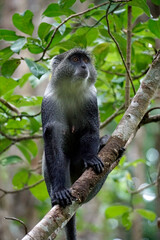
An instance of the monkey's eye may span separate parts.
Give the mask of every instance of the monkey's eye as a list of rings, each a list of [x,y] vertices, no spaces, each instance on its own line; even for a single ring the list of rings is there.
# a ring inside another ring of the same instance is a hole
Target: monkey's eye
[[[74,62],[78,62],[79,60],[80,59],[76,56],[73,56],[71,60]]]
[[[85,63],[89,63],[89,59],[87,57],[83,57],[83,60]]]

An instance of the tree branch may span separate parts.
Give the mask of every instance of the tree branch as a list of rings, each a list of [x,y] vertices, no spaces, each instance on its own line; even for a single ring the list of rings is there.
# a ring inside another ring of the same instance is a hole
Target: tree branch
[[[16,137],[10,136],[6,134],[1,131],[0,130],[0,134],[6,138],[14,142],[19,142],[24,140],[33,139],[37,139],[42,138],[42,135],[37,135],[39,134],[35,135],[37,134],[33,135],[26,136]]]
[[[119,150],[124,147],[127,142],[131,136],[134,133],[146,112],[148,106],[160,83],[160,52],[156,58],[153,62],[148,73],[147,74],[140,87],[123,117],[119,124],[108,141],[104,148],[100,151],[99,156],[104,163],[104,170],[102,174],[96,175],[92,169],[86,170],[79,179],[75,182],[71,188],[71,194],[78,200],[73,202],[73,204],[64,208],[59,207],[58,205],[54,206],[40,222],[22,239],[25,240],[40,240],[47,239],[52,233],[52,232],[65,226],[67,222],[74,214],[76,210],[80,207],[87,196],[93,188],[98,181],[111,171],[119,163],[116,161]]]
[[[107,70],[101,69],[99,70],[101,71],[108,74],[120,76],[124,76],[125,78],[126,74],[125,73],[121,73]],[[148,71],[150,69],[148,68],[141,73],[142,74],[136,75],[132,75],[132,79],[135,80],[136,80],[144,76],[144,74],[145,76]]]
[[[16,190],[10,191],[5,190],[1,188],[0,187],[0,192],[2,192],[2,196],[1,194],[0,199],[2,198],[7,194],[14,194],[28,190],[35,187],[44,181],[44,179],[42,179],[40,180],[34,184],[33,184],[29,186],[25,186],[24,188]]]
[[[154,181],[150,184],[147,184],[147,185],[143,187],[139,187],[137,190],[133,191],[128,190],[130,194],[135,195],[133,194],[137,194],[145,190],[146,189],[147,189],[155,185],[155,187],[158,183],[160,179],[159,177],[158,179]]]
[[[20,114],[19,110],[14,106],[13,105],[9,103],[5,100],[1,98],[0,97],[0,102],[3,104],[12,111],[16,113],[16,114]]]
[[[25,232],[26,235],[28,231],[26,226],[24,222],[21,220],[14,217],[5,217],[6,220],[10,220],[18,222],[23,225]]]
[[[147,118],[144,118],[140,124],[140,126],[154,122],[159,122],[160,120],[160,115],[153,115],[155,116],[151,116]]]

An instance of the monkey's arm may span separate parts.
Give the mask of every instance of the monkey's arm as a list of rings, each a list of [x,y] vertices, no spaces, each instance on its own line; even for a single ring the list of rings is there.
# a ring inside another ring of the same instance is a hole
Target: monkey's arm
[[[47,187],[51,198],[52,206],[58,204],[62,206],[66,206],[72,202],[72,200],[70,192],[66,188],[68,177],[69,172],[68,174],[69,169],[68,162],[62,150],[62,146],[63,142],[62,143],[62,138],[64,127],[56,118],[57,111],[56,106],[53,102],[53,104],[48,104],[48,101],[44,99],[42,105],[42,115],[43,133],[45,149],[45,157],[44,162],[45,160],[44,166],[45,164],[44,171],[44,175]]]
[[[104,166],[102,162],[97,156],[99,148],[100,141],[99,140],[99,130],[98,111],[97,102],[95,98],[93,101],[89,102],[87,106],[86,107],[86,119],[87,125],[85,133],[81,136],[80,143],[81,152],[81,156],[84,162],[85,168],[92,167],[94,171],[98,174],[102,172]],[[90,110],[90,111],[88,110],[89,108]]]

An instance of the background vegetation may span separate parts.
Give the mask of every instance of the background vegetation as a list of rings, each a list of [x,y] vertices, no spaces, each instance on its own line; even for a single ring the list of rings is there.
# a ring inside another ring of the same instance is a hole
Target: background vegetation
[[[29,230],[46,214],[50,207],[50,203],[41,172],[41,162],[43,147],[40,108],[45,87],[50,77],[50,63],[53,56],[75,47],[87,48],[93,54],[98,76],[96,84],[100,114],[101,128],[101,135],[111,134],[121,119],[130,99],[134,96],[134,91],[129,83],[122,57],[126,63],[131,76],[135,91],[139,88],[140,84],[153,60],[156,53],[160,46],[160,4],[158,0],[147,1],[143,0],[121,1],[112,1],[109,8],[109,1],[97,1],[93,2],[82,0],[64,0],[29,3],[29,5],[23,0],[17,10],[14,4],[20,2],[15,0],[9,9],[10,1],[4,1],[1,7],[3,27],[0,31],[1,46],[0,57],[1,72],[0,81],[0,204],[0,238],[4,240],[20,238],[24,235],[24,228],[16,221],[4,220],[4,217],[15,217],[24,221]],[[158,229],[160,222],[160,201],[159,184],[160,172],[159,168],[160,134],[160,127],[159,122],[145,125],[138,132],[134,141],[127,150],[126,155],[122,158],[118,167],[110,174],[106,183],[96,198],[79,210],[77,224],[79,239],[91,240],[134,239],[138,240],[145,239],[160,239],[160,233]],[[159,114],[160,96],[158,91],[151,103],[148,114]],[[65,239],[63,235],[57,239]],[[13,12],[11,16],[9,10]]]

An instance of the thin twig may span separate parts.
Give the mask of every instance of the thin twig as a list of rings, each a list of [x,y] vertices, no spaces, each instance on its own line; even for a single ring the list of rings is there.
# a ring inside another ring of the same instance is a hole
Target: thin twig
[[[131,64],[131,44],[132,30],[132,26],[131,22],[132,18],[132,7],[130,6],[128,6],[128,18],[127,35],[127,49],[126,62],[127,68],[130,74]],[[126,74],[126,78],[125,93],[125,109],[127,109],[130,104],[130,81],[129,76],[130,75]]]
[[[30,189],[35,187],[44,181],[44,179],[39,180],[41,181],[36,182],[36,183],[29,186],[25,186],[24,188],[16,190],[10,191],[5,190],[1,188],[0,189],[1,192],[3,193],[0,197],[1,198],[3,198],[5,195],[10,194],[14,194],[22,192]]]
[[[104,128],[105,126],[111,122],[114,118],[122,113],[121,110],[125,109],[124,108],[124,104],[118,109],[116,109],[118,110],[114,113],[102,123],[100,125],[100,129]]]
[[[151,187],[152,186],[157,185],[157,184],[159,180],[158,178],[156,181],[152,182],[152,183],[147,185],[143,187],[138,189],[139,190],[132,191],[128,190],[129,192],[129,193],[133,194],[137,194],[145,190],[146,189]]]
[[[155,116],[151,116],[147,118],[144,118],[142,122],[141,121],[140,126],[151,123],[155,122],[159,122],[160,120],[160,115],[153,115]]]
[[[0,150],[0,154],[4,153],[6,151],[12,146],[16,143],[14,142],[13,142],[10,144],[5,148],[1,151]]]
[[[46,52],[50,46],[54,38],[56,33],[60,27],[71,19],[82,15],[96,9],[106,5],[108,4],[108,2],[104,2],[106,3],[103,3],[93,7],[81,12],[74,14],[71,15],[67,18],[62,21],[63,22],[59,24],[55,29],[50,40],[48,44],[44,50],[42,56],[37,60],[35,61],[37,62],[43,59],[44,56]],[[119,1],[121,0],[116,0],[111,2],[116,3],[130,2],[132,0]]]
[[[10,220],[16,221],[23,225],[25,232],[25,236],[28,232],[28,231],[27,227],[23,221],[14,217],[4,217],[5,219]]]
[[[21,118],[25,117],[30,118],[35,117],[41,114],[41,111],[37,113],[32,115],[26,114],[22,114],[14,116],[11,117],[13,118]]]
[[[120,76],[126,76],[126,74],[124,73],[115,72],[107,70],[101,69],[99,70],[101,71],[108,74]],[[132,80],[136,80],[142,77],[148,72],[149,68],[148,68],[141,73],[142,74],[137,75],[133,76],[135,75],[132,75]]]
[[[125,61],[121,50],[119,45],[117,41],[112,34],[110,30],[109,20],[108,19],[108,15],[111,4],[111,2],[110,2],[108,7],[106,11],[106,19],[108,30],[108,32],[110,36],[115,43],[119,52],[120,55],[123,63],[125,67],[127,73],[133,89],[134,94],[136,94],[135,88],[132,81],[130,73],[128,69]]]
[[[100,69],[100,71],[101,71],[108,74],[120,76],[126,76],[126,74],[117,72],[107,71],[109,70]]]
[[[148,110],[145,115],[147,115],[152,111],[158,109],[160,109],[160,106],[156,106],[158,107],[154,107]]]
[[[24,140],[33,139],[37,139],[42,138],[42,135],[37,135],[39,134],[35,135],[27,136],[17,137],[13,137],[6,134],[1,131],[0,130],[0,134],[10,140],[15,142],[19,142]]]
[[[136,80],[142,77],[148,72],[149,68],[149,67],[140,74],[136,76],[132,76],[132,79],[135,80]]]
[[[0,102],[3,104],[12,111],[18,114],[20,114],[19,110],[14,106],[13,105],[9,103],[5,100],[1,98],[0,97]]]

